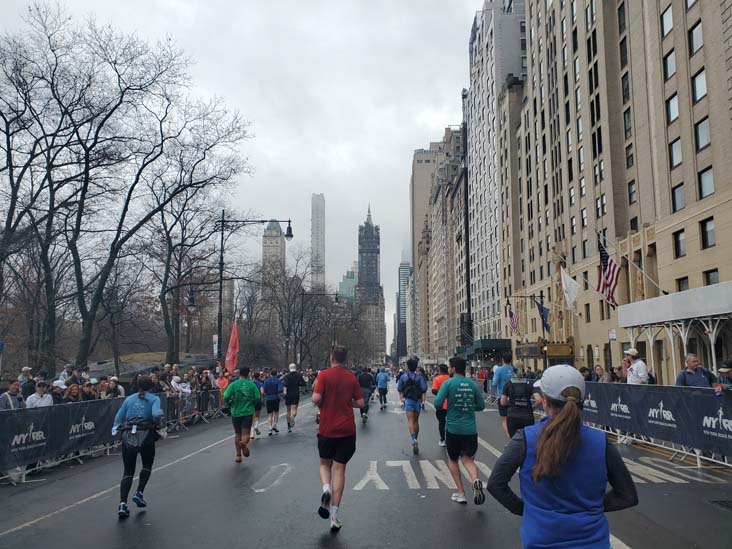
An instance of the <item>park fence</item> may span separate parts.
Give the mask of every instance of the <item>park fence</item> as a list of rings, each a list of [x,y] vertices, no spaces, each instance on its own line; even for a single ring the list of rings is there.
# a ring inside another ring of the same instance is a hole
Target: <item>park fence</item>
[[[58,464],[68,460],[80,460],[82,456],[106,454],[119,441],[112,436],[113,419],[125,399],[96,400],[37,408],[0,411],[0,479],[6,477],[15,482],[25,480],[25,473]],[[199,422],[208,423],[211,419],[223,415],[221,394],[217,389],[180,395],[160,395],[167,431],[187,430],[191,425]]]
[[[584,421],[607,431],[620,433],[622,437],[652,443],[668,446],[666,442],[679,445],[671,448],[682,453],[694,452],[699,456],[702,452],[722,459],[727,464],[727,458],[732,457],[732,391],[717,393],[714,389],[651,385],[634,385],[611,383],[587,383],[583,411]]]

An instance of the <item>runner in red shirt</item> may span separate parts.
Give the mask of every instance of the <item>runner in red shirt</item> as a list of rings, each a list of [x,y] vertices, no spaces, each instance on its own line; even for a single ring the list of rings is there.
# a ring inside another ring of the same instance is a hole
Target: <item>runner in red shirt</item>
[[[313,390],[312,403],[320,408],[320,418],[318,436],[318,446],[320,458],[320,475],[323,487],[318,514],[325,519],[330,518],[331,531],[336,532],[343,526],[338,517],[338,510],[344,489],[346,465],[355,452],[356,430],[353,408],[363,408],[365,404],[361,389],[355,376],[344,368],[347,357],[347,350],[343,347],[335,347],[331,354],[331,367],[320,372]]]
[[[445,432],[447,408],[447,399],[442,407],[436,410],[436,416],[438,420],[438,428],[440,439],[439,446],[444,447],[446,446],[445,437]],[[438,366],[439,374],[434,378],[431,391],[433,395],[437,395],[438,392],[443,382],[450,378],[448,371],[448,367],[445,363]]]

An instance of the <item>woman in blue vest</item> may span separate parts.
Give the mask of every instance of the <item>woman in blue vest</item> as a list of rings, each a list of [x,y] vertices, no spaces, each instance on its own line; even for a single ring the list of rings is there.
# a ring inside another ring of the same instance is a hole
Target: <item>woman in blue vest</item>
[[[542,393],[542,403],[547,415],[542,421],[517,432],[496,464],[488,481],[488,491],[505,507],[514,514],[523,516],[521,538],[525,548],[555,548],[610,549],[609,526],[604,513],[627,508],[638,504],[637,492],[631,477],[616,448],[602,432],[582,425],[581,407],[585,394],[585,380],[576,369],[568,365],[557,365],[547,369],[537,384]],[[507,484],[519,468],[521,498],[516,495]],[[612,489],[606,493],[608,482]]]

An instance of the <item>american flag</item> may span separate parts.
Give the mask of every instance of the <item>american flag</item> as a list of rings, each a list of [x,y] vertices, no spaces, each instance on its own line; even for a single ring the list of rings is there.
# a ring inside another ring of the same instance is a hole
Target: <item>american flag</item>
[[[598,242],[599,248],[601,265],[599,271],[598,292],[602,294],[610,305],[616,308],[617,304],[615,297],[615,292],[618,282],[621,268],[614,262],[601,242]]]
[[[511,331],[513,335],[518,335],[518,325],[519,319],[517,313],[516,315],[510,307],[508,312],[509,318],[509,323]]]

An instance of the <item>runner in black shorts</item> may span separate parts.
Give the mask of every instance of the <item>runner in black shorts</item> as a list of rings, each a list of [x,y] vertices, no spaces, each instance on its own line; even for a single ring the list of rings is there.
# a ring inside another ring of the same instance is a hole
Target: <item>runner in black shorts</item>
[[[269,429],[269,436],[279,433],[277,426],[279,419],[280,395],[283,391],[283,386],[281,381],[277,376],[276,370],[272,369],[270,373],[270,377],[264,382],[263,391],[266,404],[266,410],[268,415]]]
[[[283,385],[285,389],[286,421],[287,419],[288,432],[292,432],[295,422],[300,396],[300,387],[306,386],[304,378],[297,370],[297,367],[294,363],[289,365],[289,373],[283,377]]]
[[[251,434],[251,438],[255,440],[256,436],[262,435],[258,427],[262,408],[263,406],[263,397],[264,397],[262,388],[264,384],[261,380],[261,372],[256,372],[253,376],[253,381],[256,386],[260,392],[260,400],[255,403],[253,422],[253,426]]]
[[[509,380],[505,385],[501,399],[501,403],[507,411],[506,418],[506,424],[509,440],[511,439],[518,430],[534,424],[532,394],[540,392],[538,389],[534,389],[534,381],[525,379],[524,375],[523,364],[521,361],[516,361],[515,365],[516,369],[515,377]]]
[[[477,452],[478,446],[477,434],[469,434],[465,435],[453,434],[448,431],[446,433],[446,448],[449,459],[455,462],[459,461],[460,457],[463,456],[473,459]]]
[[[347,464],[355,453],[356,447],[356,436],[345,437],[341,438],[331,438],[325,437],[318,435],[318,447],[320,459],[331,460],[341,464]]]

